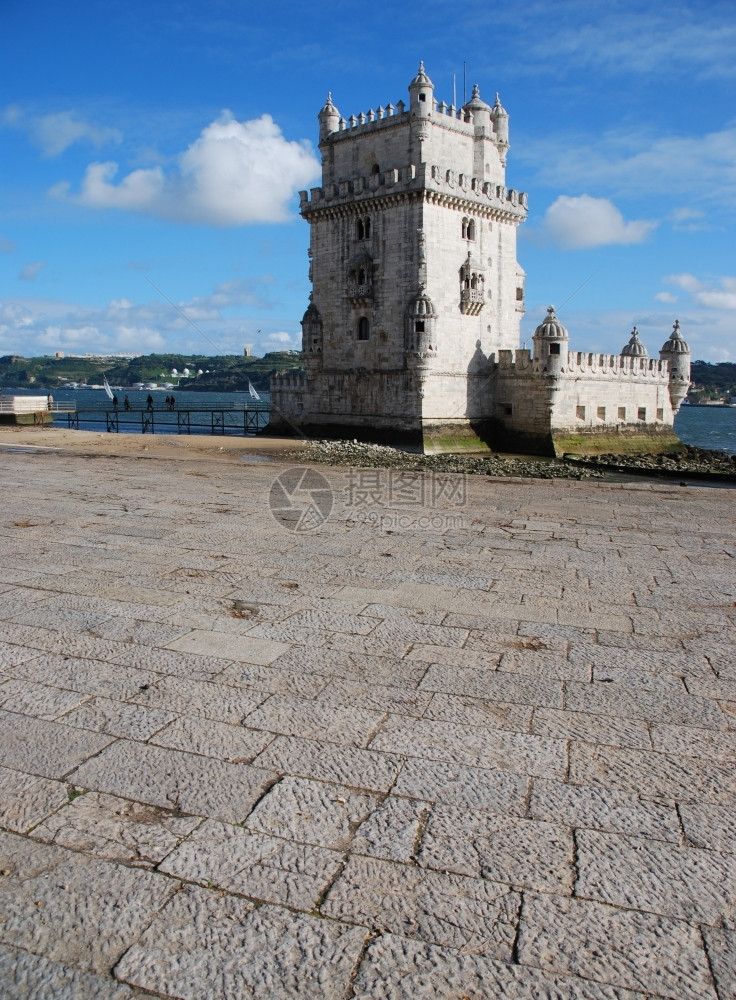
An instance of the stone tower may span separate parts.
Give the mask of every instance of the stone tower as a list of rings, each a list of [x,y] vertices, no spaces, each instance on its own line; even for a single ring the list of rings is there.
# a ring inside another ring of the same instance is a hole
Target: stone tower
[[[518,347],[520,319],[524,309],[524,274],[516,261],[516,228],[526,218],[527,196],[505,187],[506,157],[509,146],[507,114],[497,96],[493,107],[483,101],[476,85],[469,102],[460,108],[437,101],[432,82],[422,64],[409,85],[409,104],[379,106],[345,120],[329,96],[318,116],[322,173],[321,186],[301,194],[301,213],[310,226],[310,304],[303,319],[304,379],[273,380],[273,402],[287,422],[314,433],[410,440],[422,445],[429,436],[471,437],[488,412],[487,389],[490,354]]]

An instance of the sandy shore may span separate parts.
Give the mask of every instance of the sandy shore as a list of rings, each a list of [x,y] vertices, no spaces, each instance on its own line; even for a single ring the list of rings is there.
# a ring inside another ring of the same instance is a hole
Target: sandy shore
[[[306,447],[307,442],[291,438],[251,437],[216,435],[169,435],[117,434],[71,430],[53,427],[20,427],[2,426],[0,430],[0,448],[14,447],[52,449],[77,454],[169,459],[213,459],[236,460],[247,454],[277,456],[285,452],[299,450]]]

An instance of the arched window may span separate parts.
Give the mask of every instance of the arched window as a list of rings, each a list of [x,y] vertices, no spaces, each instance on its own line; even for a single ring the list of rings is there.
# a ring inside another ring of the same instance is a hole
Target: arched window
[[[476,236],[476,226],[475,221],[471,219],[468,221],[467,230],[467,239],[475,242]]]
[[[371,234],[371,222],[370,217],[365,217],[357,219],[356,223],[356,238],[359,240],[369,239]]]
[[[463,218],[462,223],[462,239],[468,239],[468,224],[469,220],[467,218]]]
[[[371,232],[371,221],[369,217],[366,217],[364,221],[364,231],[366,239],[370,238]]]
[[[365,317],[360,317],[358,325],[358,341],[367,341],[369,338],[369,320]]]
[[[358,240],[362,240],[365,236],[365,232],[363,219],[358,219],[356,226],[356,235]]]

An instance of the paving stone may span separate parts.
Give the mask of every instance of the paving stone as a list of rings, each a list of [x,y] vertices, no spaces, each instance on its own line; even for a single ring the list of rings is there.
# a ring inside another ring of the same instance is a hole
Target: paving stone
[[[67,785],[61,782],[31,775],[4,767],[0,767],[0,827],[22,834],[68,801]]]
[[[300,778],[286,777],[275,785],[260,801],[246,820],[248,829],[340,851],[348,849],[354,830],[378,806],[375,796],[356,793],[345,787]]]
[[[491,813],[470,814],[455,808],[437,804],[431,812],[418,857],[420,865],[434,869],[484,877],[496,881],[565,895],[571,893],[573,881],[573,838],[570,830],[558,824],[527,820]]]
[[[536,778],[532,782],[532,792],[528,814],[529,818],[561,823],[577,828],[587,828],[611,832],[642,836],[669,841],[679,844],[682,838],[680,826],[674,804],[664,804],[644,800],[637,796],[609,790],[600,786],[578,786]]]
[[[576,664],[564,657],[542,651],[524,650],[517,650],[504,653],[499,665],[499,672],[524,675],[533,677],[543,680],[575,680],[585,682],[589,681],[591,672],[589,667],[585,664]]]
[[[170,626],[154,621],[137,620],[132,618],[116,617],[104,621],[89,628],[90,634],[98,638],[115,640],[126,643],[135,643],[147,646],[163,646],[174,641],[188,631],[188,626]]]
[[[361,824],[353,840],[353,852],[389,860],[408,863],[412,860],[418,845],[419,836],[431,808],[430,803],[390,796],[384,803]]]
[[[134,693],[131,697],[138,704],[175,712],[238,725],[265,700],[266,695],[251,690],[218,683],[171,676],[159,676],[154,683]]]
[[[94,697],[60,719],[61,723],[81,729],[85,729],[134,740],[147,740],[176,717],[174,713],[135,704],[131,704],[100,697]]]
[[[562,708],[562,682],[544,680],[490,670],[460,669],[436,663],[430,666],[420,685],[420,689],[467,696],[499,702],[516,703],[526,705],[536,705],[557,708]]]
[[[568,710],[629,718],[635,718],[666,723],[721,729],[727,728],[723,714],[713,701],[686,694],[669,693],[663,698],[660,692],[636,691],[621,689],[619,685],[609,685],[593,684],[583,685],[572,682],[567,686],[565,706]]]
[[[474,767],[492,767],[524,774],[563,779],[567,770],[567,751],[565,742],[540,737],[424,719],[412,720],[399,716],[390,716],[372,741],[370,748]]]
[[[50,778],[60,779],[86,759],[95,755],[112,741],[109,737],[73,729],[55,722],[33,719],[26,716],[0,711],[0,760],[7,767]]]
[[[86,696],[80,693],[17,679],[9,679],[0,685],[0,705],[4,710],[43,719],[52,720],[80,704]]]
[[[301,776],[379,792],[387,792],[395,780],[402,762],[398,756],[359,748],[292,737],[278,736],[255,761],[258,766],[295,776]]]
[[[73,852],[33,842],[7,834],[0,834],[0,865],[11,874],[0,880],[3,919],[0,923],[0,942],[46,956],[51,961],[66,963],[87,971],[105,973],[137,938],[176,889],[177,882],[154,873],[88,858]]]
[[[218,887],[264,901],[283,904],[295,909],[313,911],[340,867],[345,856],[340,852],[308,844],[297,843],[208,820],[159,865],[159,870],[187,880]]]
[[[291,694],[306,698],[313,698],[320,694],[328,682],[327,676],[305,674],[297,669],[286,667],[282,669],[277,665],[267,666],[233,663],[227,666],[217,679],[222,683],[240,687],[251,688],[256,691],[271,694]]]
[[[383,656],[329,648],[294,647],[274,662],[274,667],[291,669],[297,672],[331,676],[392,686],[415,688],[426,671],[426,664],[401,660],[397,655]]]
[[[21,949],[0,944],[0,983],[2,987],[4,1000],[134,1000],[142,995],[123,984],[114,981],[108,976],[100,976],[35,955]]]
[[[116,658],[116,662],[147,671],[172,675],[183,678],[187,677],[196,680],[212,680],[228,666],[228,662],[219,657],[179,652],[174,650],[158,648],[148,648],[135,645],[129,646]]]
[[[520,732],[529,732],[532,715],[532,707],[522,705],[497,703],[488,700],[436,693],[431,698],[431,702],[423,714],[425,718],[465,725],[482,726]]]
[[[675,921],[660,915],[621,910],[595,902],[564,898],[560,896],[527,894],[523,900],[518,947],[519,961],[524,965],[536,966],[551,972],[576,975],[593,981],[682,1000],[717,1000],[698,928],[679,920]]]
[[[132,802],[113,796],[92,792],[78,796],[33,829],[32,836],[36,839],[111,860],[133,862],[142,867],[150,867],[160,861],[202,821],[197,817],[186,817],[158,807]]]
[[[489,648],[474,650],[469,650],[466,646],[462,648],[455,648],[414,643],[402,662],[410,662],[418,660],[422,663],[417,681],[421,680],[426,672],[426,664],[440,664],[446,667],[475,668],[481,670],[494,671],[503,654],[500,650],[495,652]],[[490,639],[487,645],[490,646]]]
[[[160,678],[156,673],[80,657],[53,655],[39,657],[21,665],[15,672],[15,676],[33,682],[124,701],[140,689],[142,685],[150,685]]]
[[[507,887],[479,879],[427,871],[382,860],[352,855],[322,904],[322,913],[327,916],[361,924],[446,947],[468,950],[478,954],[491,955],[506,961],[511,960],[521,896]]]
[[[687,840],[694,846],[730,854],[736,854],[736,806],[732,801],[727,805],[694,803],[690,804],[684,803],[678,807]]]
[[[604,715],[592,715],[588,713],[558,710],[547,708],[535,708],[530,731],[537,735],[566,740],[577,740],[582,742],[648,750],[652,747],[649,728],[645,720],[635,719],[610,718]]]
[[[475,954],[473,950],[444,948],[396,935],[384,934],[372,940],[361,963],[355,982],[355,1000],[480,1000],[608,1000],[644,1000],[643,994],[601,985],[572,976],[552,976],[532,968],[511,964]]]
[[[248,715],[245,723],[248,727],[291,736],[295,736],[363,747],[367,744],[378,725],[384,717],[384,712],[369,711],[347,706],[337,706],[317,701],[305,701],[295,696],[272,695],[262,706]]]
[[[9,672],[19,664],[39,656],[39,651],[3,642],[0,642],[0,672],[3,673]]]
[[[163,808],[201,816],[213,816],[229,822],[241,822],[276,775],[272,772],[242,764],[232,764],[211,758],[124,740],[120,740],[70,775],[69,780],[79,787],[105,792]]]
[[[274,738],[266,733],[246,729],[241,726],[201,718],[184,716],[177,719],[158,732],[151,738],[151,742],[157,745],[216,758],[234,763],[250,763]]]
[[[393,793],[424,800],[436,801],[461,809],[491,811],[519,816],[525,813],[529,781],[526,777],[506,771],[459,766],[441,762],[408,759],[402,769],[393,789]]]
[[[723,732],[686,726],[653,725],[651,729],[653,748],[661,752],[717,759],[723,761],[736,761],[736,732]]]
[[[249,901],[189,886],[177,894],[115,968],[116,978],[142,988],[187,1000],[240,1000],[245,996],[260,1000],[303,1000],[307,997],[343,1000],[367,933],[364,929],[291,912],[265,904],[257,909]]]
[[[679,802],[730,801],[736,792],[736,774],[730,762],[709,761],[698,758],[609,747],[599,747],[573,742],[570,749],[570,782],[581,785],[598,784],[636,794],[644,788],[649,797],[676,798]]]
[[[393,686],[382,685],[375,683],[363,683],[341,678],[331,679],[319,696],[319,702],[345,706],[351,706],[365,710],[383,713],[389,711],[419,717],[423,715],[432,699],[432,693]]]
[[[657,841],[582,830],[577,836],[579,876],[575,894],[615,905],[713,925],[736,926],[734,903],[736,896],[736,858],[701,849],[681,847]]]
[[[194,630],[185,635],[162,644],[177,651],[201,654],[207,656],[222,657],[229,660],[264,665],[270,664],[290,648],[288,643],[242,635],[233,635],[211,631]]]
[[[736,935],[733,931],[729,931],[705,928],[703,932],[706,943],[706,947],[714,977],[718,994],[719,1000],[732,1000],[736,995]]]

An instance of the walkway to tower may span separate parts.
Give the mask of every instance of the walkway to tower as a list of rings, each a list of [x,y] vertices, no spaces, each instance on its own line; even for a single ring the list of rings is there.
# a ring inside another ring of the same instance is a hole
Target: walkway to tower
[[[415,477],[402,481],[388,470],[317,469],[314,476],[272,457],[253,464],[191,460],[5,450],[0,581],[0,992],[6,998],[141,1000],[145,997],[279,1000],[557,998],[561,1000],[727,1000],[736,990],[736,710],[734,490],[657,485]]]

